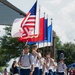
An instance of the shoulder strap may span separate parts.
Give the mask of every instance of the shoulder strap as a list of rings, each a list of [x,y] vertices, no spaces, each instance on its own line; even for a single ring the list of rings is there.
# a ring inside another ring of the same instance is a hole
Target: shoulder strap
[[[23,55],[20,55],[19,62],[21,62],[22,56]]]
[[[31,54],[29,54],[29,61],[31,65]]]
[[[64,65],[66,64],[62,64],[63,69],[65,69]]]

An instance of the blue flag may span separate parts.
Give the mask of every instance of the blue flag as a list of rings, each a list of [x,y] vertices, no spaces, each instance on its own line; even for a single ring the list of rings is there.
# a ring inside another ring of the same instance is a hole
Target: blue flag
[[[48,31],[47,39],[44,40],[44,42],[52,42],[52,23],[50,26],[49,24]]]
[[[44,24],[44,40],[47,40],[48,38],[48,19],[45,19]]]
[[[48,28],[48,42],[52,42],[52,23]]]
[[[43,42],[52,42],[52,24],[48,26],[47,29],[47,39],[43,40],[45,41]],[[28,44],[34,44],[39,43],[37,42],[28,42]],[[40,43],[44,43],[42,42],[38,42]]]

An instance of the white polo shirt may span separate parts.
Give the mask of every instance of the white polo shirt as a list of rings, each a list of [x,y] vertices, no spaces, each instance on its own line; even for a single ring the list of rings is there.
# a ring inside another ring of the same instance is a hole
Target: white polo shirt
[[[57,68],[53,66],[53,70],[51,71],[56,72],[56,70]],[[54,62],[55,66],[57,66],[57,62]]]
[[[29,52],[28,54],[26,54],[22,55],[21,60],[20,62],[22,67],[29,67],[34,64],[32,56]]]
[[[39,65],[39,69],[42,69],[43,67],[44,62],[44,58],[42,56],[38,63]],[[41,63],[40,61],[41,59]]]
[[[62,63],[58,63],[57,68],[58,72],[64,72],[67,68],[66,64]]]
[[[49,73],[49,70],[45,67],[47,66],[43,64],[43,74],[48,73]],[[49,62],[46,61],[46,63],[49,67]]]
[[[39,59],[38,59],[36,54],[32,54],[32,58],[34,63],[34,67],[39,67]]]

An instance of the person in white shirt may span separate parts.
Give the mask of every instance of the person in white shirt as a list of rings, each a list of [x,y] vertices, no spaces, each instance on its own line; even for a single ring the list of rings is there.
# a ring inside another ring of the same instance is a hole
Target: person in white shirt
[[[46,64],[47,62],[46,66],[49,72],[48,75],[53,75],[52,69],[53,69],[52,65],[53,67],[54,65],[54,69],[56,67],[53,60],[50,56],[50,53],[48,51],[46,54]]]
[[[29,46],[27,45],[25,46],[24,47],[24,51],[23,49],[24,54],[20,56],[18,63],[18,64],[20,68],[20,75],[32,75],[34,70],[34,64],[32,56],[29,52]]]
[[[39,62],[38,61],[40,73],[39,75],[42,75],[43,74],[43,70],[41,69],[43,69],[44,59],[42,56],[42,52],[39,48],[38,51],[38,53],[40,57]]]
[[[41,58],[38,52],[37,51],[37,47],[38,46],[34,45],[32,47],[32,54],[34,61],[34,70],[33,75],[39,75],[39,63],[38,63],[40,58]]]
[[[54,61],[54,63],[56,67],[53,66],[53,75],[56,75],[57,66],[57,62]]]
[[[44,59],[43,70],[42,68],[43,72],[43,75],[48,75],[49,71],[48,70],[48,63],[45,57]]]
[[[67,69],[67,67],[65,63],[64,62],[64,54],[62,52],[60,55],[60,60],[57,65],[57,71],[58,75],[66,75]]]

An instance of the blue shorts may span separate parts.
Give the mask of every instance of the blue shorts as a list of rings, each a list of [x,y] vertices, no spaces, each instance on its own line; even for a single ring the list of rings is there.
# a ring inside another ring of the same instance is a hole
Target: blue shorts
[[[56,74],[60,75],[64,75],[64,72],[59,72]]]
[[[48,72],[45,72],[45,75],[48,75]]]
[[[20,69],[20,75],[30,75],[30,69]]]
[[[42,75],[42,70],[41,68],[39,73],[41,74],[38,75]]]
[[[56,75],[56,72],[53,72],[53,75]]]
[[[48,75],[53,75],[53,72],[50,68],[49,73]]]
[[[34,75],[40,75],[40,71],[38,67],[35,67],[33,74]]]

